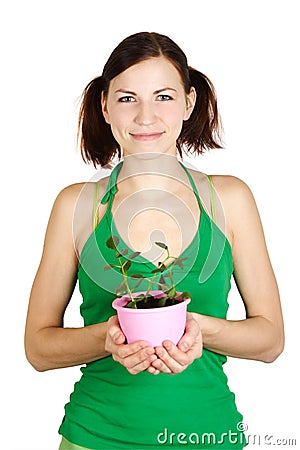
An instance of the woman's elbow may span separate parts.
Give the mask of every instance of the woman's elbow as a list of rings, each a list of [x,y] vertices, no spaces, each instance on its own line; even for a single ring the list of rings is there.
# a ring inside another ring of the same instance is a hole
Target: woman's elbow
[[[24,346],[25,354],[27,360],[34,369],[39,372],[43,372],[46,371],[50,369],[45,363],[44,358],[36,351],[36,347],[32,341],[28,336],[25,336],[24,342]]]
[[[27,359],[31,365],[36,371],[40,372],[44,372],[48,370],[50,370],[51,369],[42,364],[38,361],[33,359],[29,359],[27,356]]]
[[[25,352],[26,358],[27,360],[34,369],[39,372],[43,372],[49,369],[43,363],[43,362],[41,358],[40,358],[31,351],[28,348],[25,343]]]
[[[283,352],[285,343],[284,340],[284,335],[283,331],[279,333],[278,334],[269,347],[267,351],[264,354],[262,359],[261,360],[266,363],[271,363],[275,361],[281,354]]]

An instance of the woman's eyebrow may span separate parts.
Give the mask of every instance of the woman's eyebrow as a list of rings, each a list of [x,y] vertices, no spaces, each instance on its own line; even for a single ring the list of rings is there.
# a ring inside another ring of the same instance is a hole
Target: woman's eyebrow
[[[114,92],[115,94],[118,93],[124,93],[134,95],[138,95],[134,92],[126,89],[119,89]]]
[[[161,92],[169,90],[176,92],[177,92],[176,89],[169,87],[166,87],[162,88],[158,90],[155,91],[154,94],[159,94]]]
[[[115,95],[117,93],[122,93],[134,95],[136,95],[138,94],[133,91],[132,91],[125,89],[119,89],[115,91]],[[161,92],[169,90],[176,92],[177,92],[176,89],[169,87],[166,87],[159,89],[155,91],[154,90],[154,94],[159,94]]]

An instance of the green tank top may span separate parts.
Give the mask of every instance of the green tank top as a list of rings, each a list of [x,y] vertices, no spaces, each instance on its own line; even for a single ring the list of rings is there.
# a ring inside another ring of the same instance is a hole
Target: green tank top
[[[181,447],[240,449],[245,445],[243,434],[238,430],[242,417],[236,407],[234,394],[230,390],[223,369],[227,357],[205,349],[202,357],[197,359],[183,372],[172,376],[162,373],[156,376],[143,372],[133,376],[110,356],[92,362],[81,368],[82,377],[76,384],[65,409],[65,416],[58,431],[70,442],[91,449],[149,449],[162,447],[183,448]],[[226,319],[228,305],[227,300],[233,269],[231,247],[226,237],[208,215],[203,207],[195,184],[187,168],[183,165],[201,209],[199,228],[193,240],[180,256],[186,258],[183,269],[175,265],[173,274],[177,291],[188,291],[193,297],[188,309],[194,312]],[[83,298],[80,309],[86,326],[106,321],[116,313],[111,304],[115,297],[113,293],[116,286],[121,280],[121,274],[111,271],[104,271],[104,266],[114,262],[114,252],[106,247],[105,242],[110,235],[118,234],[111,211],[112,202],[117,189],[116,185],[118,174],[122,166],[122,161],[112,171],[102,203],[108,203],[106,212],[85,244],[81,254],[78,269],[79,288]],[[132,261],[130,273],[150,274],[155,265],[140,255]],[[120,237],[120,250],[126,248],[131,250]]]

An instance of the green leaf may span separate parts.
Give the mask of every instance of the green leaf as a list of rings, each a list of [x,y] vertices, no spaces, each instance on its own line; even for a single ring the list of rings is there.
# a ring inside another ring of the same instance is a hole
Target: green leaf
[[[123,267],[123,271],[126,275],[128,271],[131,265],[131,264],[130,260],[125,260],[127,261],[123,264],[122,269]]]
[[[146,295],[145,294],[141,294],[139,295],[135,297],[134,296],[134,300],[135,302],[144,301],[146,299]]]
[[[115,292],[115,293],[118,297],[121,296],[125,295],[127,292],[126,285],[124,281],[123,281],[116,287]]]
[[[158,283],[159,288],[165,292],[169,290],[170,288],[171,287],[167,284],[163,275],[161,275],[161,276]]]
[[[170,271],[166,272],[164,274],[165,279],[166,278],[171,278],[172,276],[170,272]]]
[[[167,284],[163,284],[159,283],[159,288],[165,292],[166,293],[170,290],[170,286]]]
[[[163,263],[160,267],[156,267],[158,268],[152,270],[151,273],[155,274],[154,273],[164,272],[162,271],[166,270],[166,267]]]
[[[129,250],[125,249],[123,250],[117,254],[116,255],[117,258],[120,258],[122,256],[127,255],[128,251]]]
[[[186,292],[184,292],[177,297],[179,298],[183,298],[187,299],[189,298],[190,300],[191,296],[188,292],[184,291]]]
[[[138,279],[141,278],[142,278],[143,280],[144,276],[140,274],[134,274],[129,277],[132,278],[133,280],[133,278],[137,279],[138,277]]]
[[[167,292],[169,298],[173,298],[176,297],[176,289],[177,288],[173,287]]]
[[[134,286],[133,290],[136,291],[137,287],[139,287],[143,280],[143,278],[140,278],[136,285]]]
[[[111,249],[116,250],[118,249],[116,247],[119,243],[119,238],[116,236],[110,236],[106,241],[106,246]]]
[[[141,254],[141,252],[137,251],[135,252],[133,252],[130,256],[129,254],[128,259],[130,259],[130,260],[135,258]]]
[[[160,284],[165,284],[165,280],[163,275],[161,275],[159,281]]]
[[[185,257],[181,257],[183,258],[177,258],[173,263],[174,265],[178,265],[182,270],[184,268],[182,262],[188,258]]]
[[[168,250],[168,248],[166,244],[161,242],[155,242],[156,245],[166,250]]]
[[[129,308],[137,308],[136,305],[136,303],[131,301],[124,307]]]
[[[158,303],[157,301],[158,306],[162,307],[165,306],[166,301],[168,297],[166,296],[164,297],[160,297],[162,298],[158,299]]]

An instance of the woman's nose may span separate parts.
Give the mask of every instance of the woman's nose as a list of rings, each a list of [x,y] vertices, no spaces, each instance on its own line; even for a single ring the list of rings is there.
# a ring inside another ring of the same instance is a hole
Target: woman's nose
[[[140,103],[138,110],[136,115],[135,122],[140,125],[149,125],[155,122],[156,119],[156,115],[154,107],[155,106],[150,103],[145,103]]]

